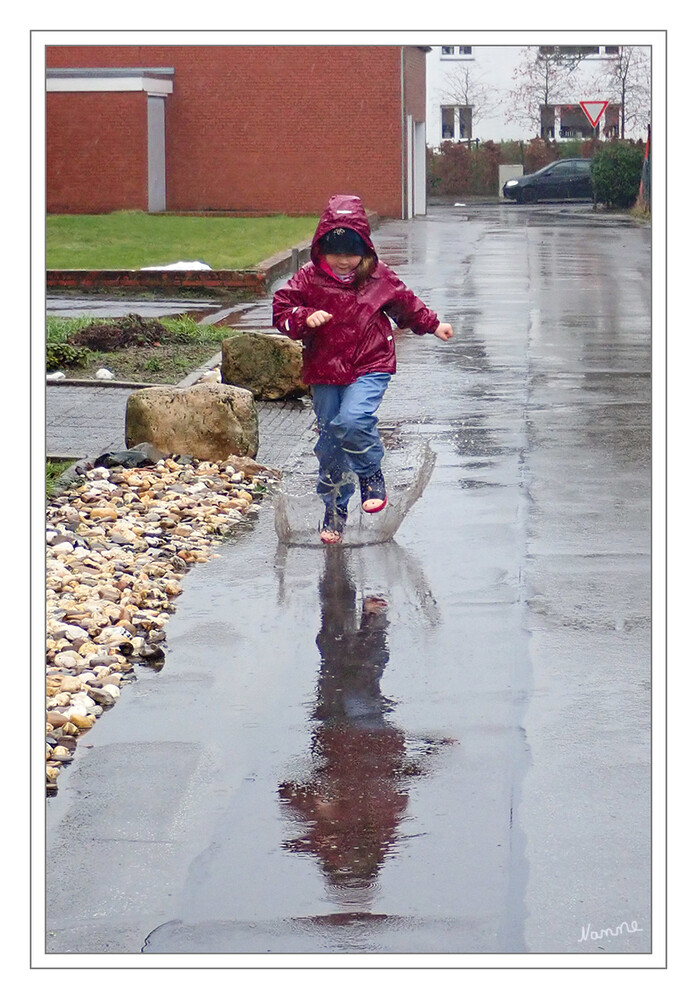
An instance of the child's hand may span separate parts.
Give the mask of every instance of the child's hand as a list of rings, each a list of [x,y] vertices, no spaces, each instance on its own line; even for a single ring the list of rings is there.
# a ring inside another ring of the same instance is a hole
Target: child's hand
[[[332,315],[322,310],[318,310],[313,313],[307,318],[305,323],[307,327],[316,328],[323,325],[332,319]]]
[[[438,327],[434,331],[434,335],[440,339],[446,341],[453,337],[454,333],[451,325],[447,323],[439,323]]]

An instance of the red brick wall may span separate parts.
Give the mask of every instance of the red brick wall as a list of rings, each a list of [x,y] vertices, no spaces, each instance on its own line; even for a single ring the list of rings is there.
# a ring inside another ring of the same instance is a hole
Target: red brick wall
[[[47,67],[174,67],[173,93],[166,98],[167,204],[169,210],[227,210],[318,214],[330,194],[340,192],[360,194],[367,207],[384,216],[400,216],[402,208],[401,54],[399,46],[49,46],[46,51]],[[411,46],[406,51],[409,104],[424,106],[425,54]],[[116,95],[104,95],[108,103]]]
[[[407,114],[411,114],[415,122],[426,122],[426,88],[425,53],[417,47],[405,47],[404,54],[405,102],[405,109]]]
[[[46,133],[46,187],[47,209],[50,213],[99,213],[122,209],[148,209],[147,134],[147,96],[143,93],[72,93],[52,92],[47,94]]]

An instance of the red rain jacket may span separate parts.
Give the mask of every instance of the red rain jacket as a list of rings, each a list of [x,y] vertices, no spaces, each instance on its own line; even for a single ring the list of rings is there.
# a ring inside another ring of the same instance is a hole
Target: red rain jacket
[[[331,229],[343,226],[357,231],[377,259],[365,210],[359,198],[351,195],[336,195],[331,197],[319,221],[311,246],[311,259],[273,296],[273,324],[280,332],[303,342],[303,379],[306,384],[350,384],[360,376],[369,373],[394,373],[396,368],[395,350],[390,319],[400,328],[410,328],[417,334],[433,332],[439,324],[438,316],[408,289],[391,268],[379,261],[371,276],[358,288],[332,276],[320,267],[319,239]],[[310,329],[304,324],[308,316],[318,310],[324,310],[334,317],[321,327]]]

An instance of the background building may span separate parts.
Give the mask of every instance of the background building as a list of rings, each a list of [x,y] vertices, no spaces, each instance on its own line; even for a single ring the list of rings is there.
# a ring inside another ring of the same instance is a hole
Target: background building
[[[48,213],[99,213],[122,209],[317,214],[333,192],[358,193],[368,208],[385,217],[409,217],[426,211],[426,46],[151,46],[47,45],[46,178]]]
[[[598,124],[598,136],[609,138],[622,134],[622,108],[626,112],[624,138],[644,138],[650,118],[650,48],[625,46],[502,46],[450,45],[432,47],[427,57],[427,145],[435,148],[445,141],[528,140],[535,136],[555,139],[592,137],[593,129],[580,106],[580,101],[608,101],[608,105]]]

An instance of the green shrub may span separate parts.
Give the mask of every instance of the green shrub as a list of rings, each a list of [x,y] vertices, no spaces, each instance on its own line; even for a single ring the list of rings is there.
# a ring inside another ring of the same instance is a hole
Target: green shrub
[[[644,154],[643,144],[619,141],[602,145],[594,157],[591,166],[591,180],[596,200],[608,206],[626,208],[631,207],[635,202],[639,192]]]
[[[67,342],[68,335],[74,327],[74,322],[68,321],[62,329],[55,321],[47,321],[46,355],[46,372],[54,371],[62,368],[81,363],[87,355],[86,347],[74,346]]]
[[[68,368],[74,364],[80,364],[87,355],[87,350],[83,347],[74,347],[68,343],[46,343],[46,371],[56,371],[60,368]]]

